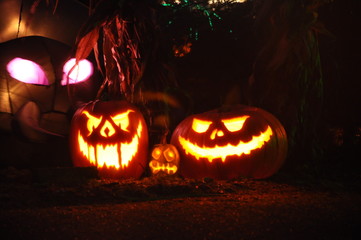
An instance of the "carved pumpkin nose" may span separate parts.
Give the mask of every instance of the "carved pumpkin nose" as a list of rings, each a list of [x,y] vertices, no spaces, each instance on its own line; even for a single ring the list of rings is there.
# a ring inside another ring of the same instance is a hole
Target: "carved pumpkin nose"
[[[224,132],[222,130],[214,129],[210,136],[211,139],[214,140],[216,136],[219,137],[220,137],[224,136]]]
[[[108,129],[110,128],[105,128],[104,133],[108,136],[110,130]]]
[[[108,137],[112,136],[115,132],[115,130],[109,121],[106,121],[101,130],[100,133],[103,137]]]

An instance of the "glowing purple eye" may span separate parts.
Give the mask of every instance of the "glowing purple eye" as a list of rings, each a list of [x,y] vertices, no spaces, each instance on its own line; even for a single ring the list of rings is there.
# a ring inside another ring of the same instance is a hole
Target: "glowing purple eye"
[[[61,82],[63,86],[67,84],[67,83],[72,84],[74,84],[85,81],[93,74],[93,67],[91,62],[85,59],[80,60],[76,66],[75,67],[76,61],[75,57],[66,62],[63,68],[63,78]]]
[[[49,85],[49,82],[45,75],[45,74],[42,68],[37,64],[32,61],[20,58],[13,58],[7,65],[7,71],[9,72],[10,76],[18,80],[19,81],[26,83],[42,85]]]

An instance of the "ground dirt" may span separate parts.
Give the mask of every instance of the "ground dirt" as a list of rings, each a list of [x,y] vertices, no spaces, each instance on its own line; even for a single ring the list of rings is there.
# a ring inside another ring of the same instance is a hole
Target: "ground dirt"
[[[0,225],[1,239],[303,239],[361,239],[360,223],[361,219],[361,200],[359,175],[348,176],[341,181],[337,178],[294,177],[280,173],[270,179],[262,180],[254,180],[245,178],[226,181],[218,181],[211,179],[190,180],[174,176],[165,176],[147,177],[140,180],[110,180],[98,179],[92,169],[59,168],[35,170],[9,168],[1,170],[0,213]]]

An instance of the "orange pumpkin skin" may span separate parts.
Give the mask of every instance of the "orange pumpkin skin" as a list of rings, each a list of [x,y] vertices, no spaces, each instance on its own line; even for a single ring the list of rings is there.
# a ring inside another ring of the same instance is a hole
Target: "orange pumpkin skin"
[[[73,165],[77,167],[82,167],[97,166],[99,177],[106,178],[139,178],[144,172],[147,166],[148,146],[148,132],[146,124],[142,114],[135,106],[125,101],[96,101],[89,103],[75,112],[71,124],[69,139]]]
[[[181,158],[179,169],[179,174],[187,178],[201,178],[208,177],[216,179],[232,179],[242,177],[250,177],[258,179],[270,177],[280,169],[287,155],[287,138],[285,130],[279,121],[271,114],[259,108],[241,105],[233,105],[190,116],[185,119],[177,126],[172,135],[170,143],[177,147]],[[200,125],[199,129],[196,128]]]

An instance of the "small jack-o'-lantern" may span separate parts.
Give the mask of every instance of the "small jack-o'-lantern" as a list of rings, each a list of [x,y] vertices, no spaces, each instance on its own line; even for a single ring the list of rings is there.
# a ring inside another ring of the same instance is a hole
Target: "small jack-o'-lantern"
[[[287,152],[287,139],[285,131],[280,122],[271,114],[261,109],[253,107],[237,105],[190,116],[181,122],[174,131],[170,142],[178,148],[181,158],[179,173],[185,177],[197,178],[210,177],[217,179],[229,179],[244,176],[256,178],[266,178],[276,173],[283,163]]]
[[[151,155],[151,160],[149,164],[150,169],[153,174],[156,174],[160,172],[163,172],[170,175],[174,174],[177,172],[179,164],[179,155],[178,151],[176,147],[170,144],[156,144],[152,150]]]
[[[139,178],[143,173],[146,167],[147,161],[148,137],[147,127],[144,118],[138,109],[131,104],[125,101],[98,101],[87,104],[85,107],[79,109],[74,115],[71,126],[70,140],[71,142],[71,149],[74,165],[82,167],[87,166],[97,166],[100,177],[121,178]]]

